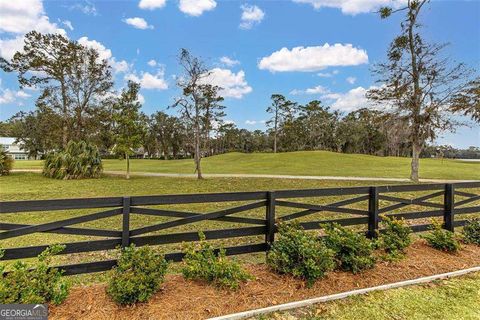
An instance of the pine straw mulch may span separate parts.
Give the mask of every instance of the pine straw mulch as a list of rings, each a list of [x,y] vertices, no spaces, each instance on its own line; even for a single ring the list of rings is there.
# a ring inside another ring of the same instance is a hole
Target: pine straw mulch
[[[272,272],[264,265],[249,265],[245,266],[257,279],[244,284],[237,292],[217,289],[207,284],[183,280],[182,275],[169,275],[159,292],[147,303],[126,307],[120,307],[110,300],[105,291],[105,285],[101,284],[72,288],[70,295],[62,305],[50,307],[50,319],[167,319],[202,319],[295,301],[389,283],[479,266],[480,262],[480,246],[464,245],[462,250],[456,254],[450,254],[438,251],[427,246],[424,241],[420,240],[414,243],[407,251],[407,259],[392,263],[380,261],[375,268],[356,275],[344,272],[332,272],[325,278],[316,282],[312,288],[306,288],[303,282],[285,275],[278,275]]]

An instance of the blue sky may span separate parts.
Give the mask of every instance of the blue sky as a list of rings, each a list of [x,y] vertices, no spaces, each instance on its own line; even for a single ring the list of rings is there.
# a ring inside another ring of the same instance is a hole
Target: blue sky
[[[258,1],[186,0],[86,1],[0,0],[0,55],[8,58],[21,45],[23,34],[32,28],[44,32],[59,32],[86,45],[97,47],[114,68],[117,88],[121,88],[129,78],[142,82],[143,111],[148,114],[167,108],[178,93],[174,77],[180,73],[176,58],[181,48],[188,48],[193,54],[203,57],[215,72],[211,81],[225,88],[227,119],[233,121],[240,127],[251,129],[264,129],[264,122],[268,117],[265,112],[271,93],[281,93],[301,103],[317,98],[337,109],[347,112],[365,105],[364,91],[375,84],[370,70],[373,64],[385,60],[388,44],[399,31],[400,15],[384,21],[372,12],[388,0],[334,0]],[[451,43],[444,53],[454,60],[464,62],[470,67],[480,71],[480,1],[449,1],[433,0],[422,16],[426,38],[431,41]],[[20,110],[32,110],[38,90],[19,90],[16,75],[2,73],[0,87],[0,120],[4,120]],[[462,127],[454,134],[446,134],[437,142],[452,144],[458,147],[480,146],[480,128],[476,127]],[[396,0],[394,5],[404,1]]]

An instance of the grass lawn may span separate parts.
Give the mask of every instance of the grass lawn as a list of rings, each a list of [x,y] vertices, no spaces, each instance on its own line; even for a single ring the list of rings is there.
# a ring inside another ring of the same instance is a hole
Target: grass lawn
[[[113,196],[219,192],[315,188],[347,186],[384,185],[386,182],[377,182],[318,180],[245,178],[212,178],[201,181],[190,178],[178,178],[133,176],[130,180],[114,176],[106,176],[99,179],[71,180],[58,180],[46,178],[38,173],[15,172],[8,176],[0,176],[0,201]],[[407,319],[414,309],[439,304],[439,314],[453,312],[445,306],[450,306],[459,313],[460,307],[469,308],[478,296],[480,277],[474,283],[468,282],[456,289],[444,292],[440,291],[434,299],[424,302],[422,291],[416,294],[413,303],[408,297],[414,295],[409,293],[398,294],[401,290],[377,294],[378,298],[371,299],[376,294],[365,297],[329,304],[325,316],[335,319],[365,319],[390,318],[388,311],[397,306],[402,311],[400,319]],[[13,223],[39,224],[100,211],[99,209],[84,209],[26,213],[2,214],[1,223]],[[0,241],[0,248],[32,246],[44,244],[61,243],[102,239],[98,237],[43,233],[38,233]],[[58,265],[110,259],[115,257],[116,252],[111,250],[55,256],[54,263]],[[160,231],[150,234],[160,234],[176,232],[194,232],[205,230],[244,227],[242,224],[217,221],[205,221]],[[167,209],[196,212],[208,212],[238,205],[237,203],[216,203],[163,206]],[[115,230],[121,230],[121,215],[110,218],[74,225],[78,227],[101,228]],[[211,241],[215,245],[230,246],[263,242],[264,236],[254,236]],[[171,218],[140,215],[131,215],[132,228],[150,225],[171,220]],[[105,281],[105,272],[70,277],[72,284],[91,284],[92,282]],[[244,263],[261,263],[265,261],[265,253],[238,256],[234,258]],[[313,219],[318,220],[351,216],[343,214],[324,212],[301,218],[307,220]],[[321,204],[340,200],[346,197],[323,197],[325,198],[296,199],[300,202]],[[265,214],[264,207],[239,214],[239,216],[263,218]],[[175,252],[182,250],[182,243],[157,246],[162,252]],[[299,210],[278,207],[277,212],[278,216]],[[348,207],[365,209],[368,205],[365,201]],[[316,315],[316,309],[300,315],[310,319]],[[424,208],[414,206],[399,210],[414,211]],[[429,310],[417,309],[426,315],[438,315]],[[474,314],[475,308],[457,314]],[[447,305],[439,302],[446,297],[450,297]],[[384,303],[374,307],[366,307],[380,301]],[[442,196],[431,201],[438,202],[444,201]],[[350,305],[355,307],[356,312],[350,311]],[[414,192],[403,196],[414,197]],[[477,297],[472,293],[476,287]],[[366,304],[357,299],[366,299]],[[169,163],[165,162],[149,161],[153,163]]]
[[[38,173],[15,172],[7,176],[0,177],[0,201],[70,198],[120,196],[223,192],[315,188],[367,185],[364,181],[348,181],[245,178],[213,178],[200,180],[189,178],[150,177],[134,176],[129,181],[120,176],[105,176],[99,179],[71,180],[57,180],[44,177]],[[68,210],[6,214],[1,214],[1,223],[41,224],[102,211],[101,209],[85,209],[83,210]],[[0,241],[0,248],[22,247],[39,245],[105,239],[100,237],[47,233],[36,233]],[[236,228],[249,226],[244,224],[216,221],[205,221],[159,231],[151,234],[161,234],[177,232],[195,232],[202,230]],[[103,260],[115,257],[111,250],[86,253],[63,255],[54,258],[55,264],[67,264]],[[239,205],[242,202],[230,202],[165,206],[161,206],[166,209],[195,212],[209,212]],[[121,230],[121,215],[109,218],[74,225],[81,228],[96,228],[114,230]],[[172,218],[141,215],[131,215],[131,228],[141,227],[172,220]],[[217,245],[231,246],[263,242],[264,236],[254,236],[211,241]],[[104,273],[76,276],[75,281],[85,282],[102,281]],[[260,208],[237,214],[237,216],[261,218],[265,218],[265,208]],[[264,262],[265,253],[239,256],[243,262]],[[182,244],[161,245],[161,250],[165,252],[177,252],[182,250]],[[327,219],[338,215],[334,213],[318,213],[304,219]],[[278,215],[293,209],[277,210]],[[326,201],[336,201],[337,197],[329,197]],[[356,205],[364,207],[368,206],[366,202]],[[369,185],[386,183],[367,182]]]
[[[134,176],[129,180],[119,176],[105,176],[99,179],[71,180],[57,180],[44,177],[38,173],[15,172],[10,175],[0,177],[0,201],[118,196],[221,192],[295,189],[379,185],[385,185],[385,182],[376,182],[320,180],[248,178],[208,178],[201,181],[191,178],[178,178]],[[67,210],[2,214],[0,223],[39,224],[60,220],[102,211],[102,209],[83,209],[81,210]],[[20,247],[105,239],[101,237],[46,233],[36,233],[0,241],[0,248]],[[209,220],[175,227],[151,233],[149,235],[183,232],[194,232],[209,230],[248,227],[242,223]],[[206,213],[240,205],[250,202],[228,202],[161,206],[161,208],[181,211]],[[55,257],[59,264],[104,260],[113,257],[112,252],[99,251]],[[121,230],[121,215],[78,224],[74,227],[116,230]],[[131,214],[131,228],[137,228],[169,221],[176,218]],[[214,245],[231,246],[250,244],[263,242],[263,236],[252,236],[218,240],[212,240]],[[319,212],[298,219],[298,221],[307,221],[348,218],[353,215],[329,212]],[[354,197],[355,196],[331,196],[294,200],[302,203],[326,204]],[[237,216],[263,219],[265,215],[265,208],[259,208],[237,214]],[[238,257],[244,261],[255,262],[264,262],[264,254],[246,255]],[[182,244],[170,244],[159,246],[163,252],[176,252],[182,250]],[[302,210],[300,209],[278,207],[277,217]],[[421,206],[414,205],[396,210],[400,212],[426,210]],[[347,206],[351,208],[366,210],[368,206],[367,200]],[[417,192],[402,193],[403,197],[412,198],[418,196]],[[440,203],[443,201],[443,197],[439,196],[429,201]],[[365,230],[366,225],[353,227],[359,230]],[[381,200],[381,205],[390,205],[390,202]],[[477,206],[480,200],[470,204]],[[411,221],[419,224],[428,222]],[[159,206],[148,206],[154,208]]]
[[[200,181],[190,178],[147,177],[135,176],[128,180],[118,176],[105,176],[99,179],[69,180],[57,180],[44,177],[38,173],[15,172],[8,176],[0,177],[0,201],[93,197],[135,195],[146,195],[246,191],[313,188],[366,185],[366,182],[277,179],[249,178],[211,178]],[[2,214],[0,222],[7,223],[38,224],[50,222],[102,211],[102,209],[85,209],[81,210],[66,210],[24,213]],[[45,233],[37,233],[0,241],[0,247],[6,248],[58,243],[63,243],[103,239],[100,237]],[[196,232],[200,230],[206,230],[247,227],[248,225],[237,223],[217,221],[202,221],[196,223],[175,227],[150,234],[161,234],[179,232]],[[161,206],[166,209],[194,212],[210,212],[250,202],[229,202],[227,203],[211,203]],[[96,228],[115,230],[121,230],[121,215],[75,225],[75,227]],[[132,228],[140,227],[173,220],[173,218],[132,214],[130,222]],[[102,252],[92,252],[94,253],[59,256],[59,263],[72,263],[105,259],[106,255]],[[229,246],[263,242],[263,236],[254,236],[219,240],[223,246]],[[259,208],[237,214],[236,216],[265,218],[265,208]],[[327,219],[333,216],[340,218],[336,213],[317,213],[304,219]],[[181,250],[181,244],[161,246],[167,252],[173,252]],[[295,211],[295,209],[283,208],[276,211],[280,214]],[[337,201],[338,197],[329,197],[321,201]],[[355,205],[366,208],[368,202],[364,201]],[[382,183],[368,182],[368,184],[386,184]],[[310,199],[305,202],[316,200]],[[261,257],[263,262],[264,253]]]
[[[105,176],[99,179],[69,180],[57,180],[44,177],[38,173],[15,172],[8,176],[0,177],[0,201],[71,198],[173,194],[273,190],[359,186],[372,185],[385,185],[385,182],[376,182],[321,180],[247,178],[208,178],[200,181],[193,178],[133,176],[129,181],[119,176]],[[81,210],[65,210],[41,212],[2,214],[1,222],[12,223],[39,224],[102,211],[101,209],[83,209]],[[100,239],[98,237],[45,233],[37,233],[0,241],[0,246],[6,247],[45,244],[55,242],[65,242]],[[159,231],[155,234],[244,227],[246,224],[208,220]],[[189,204],[179,205],[165,205],[160,207],[165,209],[206,213],[248,203],[250,202],[235,202]],[[98,228],[121,230],[121,215],[76,225],[77,227]],[[131,219],[132,228],[169,221],[173,218],[132,214]],[[299,219],[301,221],[331,219],[353,217],[352,215],[332,212],[318,212]],[[326,204],[354,197],[356,196],[331,196],[294,200],[299,202],[319,204]],[[265,218],[265,208],[259,208],[237,214],[237,216]],[[277,217],[290,213],[301,211],[301,209],[278,207]],[[422,206],[412,205],[395,211],[402,212],[427,210]],[[368,201],[364,200],[347,207],[364,210],[368,209]],[[423,194],[416,192],[408,192],[398,196],[412,198]],[[439,196],[429,201],[442,203],[443,197]],[[390,205],[392,202],[381,200],[380,207]],[[470,204],[477,206],[480,200]],[[229,239],[237,242],[242,239]],[[425,194],[431,194],[426,190]]]
[[[408,178],[410,170],[410,159],[397,157],[381,157],[353,154],[346,154],[322,151],[306,151],[300,152],[280,153],[276,154],[270,153],[255,153],[251,154],[237,153],[230,153],[206,158],[202,160],[202,166],[204,173],[261,174],[336,176],[354,176],[400,178]],[[420,168],[420,178],[443,179],[457,179],[480,180],[480,162],[465,162],[454,160],[428,159],[421,159]],[[136,172],[181,173],[194,173],[193,159],[163,161],[159,160],[138,159],[131,162],[131,170]],[[112,171],[125,171],[125,161],[119,160],[104,160],[104,169]],[[42,161],[16,161],[14,167],[19,169],[35,168],[39,170],[42,166]]]
[[[292,320],[297,319],[309,320],[332,319],[352,320],[383,319],[411,320],[444,319],[472,320],[480,319],[480,273],[453,279],[439,281],[429,284],[371,293],[367,295],[353,297],[338,301],[321,304],[284,313],[259,317],[258,319]]]
[[[348,186],[359,186],[385,184],[385,182],[342,181],[328,180],[278,179],[256,178],[207,178],[200,181],[194,178],[132,176],[130,180],[126,180],[123,176],[105,176],[99,179],[67,180],[59,180],[47,178],[38,173],[15,172],[7,176],[0,177],[0,201],[11,200],[24,200],[89,197],[148,195],[198,193],[225,192],[269,190],[317,188]]]

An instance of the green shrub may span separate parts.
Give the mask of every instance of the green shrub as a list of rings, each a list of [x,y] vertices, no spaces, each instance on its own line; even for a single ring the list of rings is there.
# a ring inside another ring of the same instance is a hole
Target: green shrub
[[[225,249],[219,249],[216,255],[216,250],[206,241],[204,234],[199,232],[200,241],[197,243],[192,243],[185,246],[185,256],[183,260],[183,265],[181,270],[184,277],[191,280],[202,280],[222,288],[237,289],[240,283],[252,279],[252,276],[241,268],[239,264],[226,258]]]
[[[473,244],[480,245],[480,218],[476,218],[468,221],[463,230],[464,241],[467,243],[471,243]]]
[[[384,227],[383,231],[380,235],[378,240],[379,242],[379,247],[385,250],[387,260],[395,260],[400,259],[404,256],[406,248],[410,245],[412,241],[410,235],[412,231],[410,227],[406,223],[404,219],[397,219],[393,217],[382,216],[382,222],[381,222]]]
[[[373,268],[377,259],[373,256],[374,247],[374,243],[361,234],[344,228],[335,222],[331,224],[325,224],[321,225],[327,235],[323,239],[326,247],[333,250],[335,254],[335,259],[339,268],[346,271],[350,271],[356,273],[366,269]]]
[[[14,162],[13,158],[8,155],[7,154],[5,150],[0,150],[0,176],[7,175],[9,174],[13,167],[13,162]]]
[[[56,304],[62,303],[68,295],[69,287],[62,275],[64,272],[50,266],[52,256],[64,250],[65,246],[58,245],[54,245],[49,247],[38,256],[38,262],[33,267],[25,262],[18,261],[13,264],[13,269],[4,275],[5,266],[0,267],[0,273],[2,273],[0,284],[0,303],[5,304],[15,303],[26,304],[41,304],[49,302]],[[4,256],[2,251],[1,256]]]
[[[163,255],[150,247],[146,246],[138,248],[132,244],[131,246],[121,249],[117,265],[110,271],[108,281],[107,292],[112,299],[119,304],[128,305],[138,302],[144,302],[151,298],[159,289],[164,280],[165,275],[168,267],[168,264]]]
[[[76,142],[71,140],[64,151],[53,152],[46,155],[44,163],[43,174],[48,177],[58,179],[71,179],[94,178],[100,177],[103,169],[101,158],[98,149],[95,145],[82,141]]]
[[[436,221],[437,220],[432,220],[432,224],[431,231],[424,235],[420,236],[425,239],[430,246],[436,249],[448,252],[457,252],[460,248],[460,244],[456,238],[454,233],[448,230],[442,229],[442,224]]]
[[[279,239],[274,242],[267,256],[267,264],[275,271],[281,273],[289,274],[307,281],[307,286],[311,286],[318,279],[324,277],[326,273],[335,267],[335,263],[333,259],[334,253],[332,250],[326,248],[323,242],[319,241],[315,235],[305,232],[301,226],[297,223],[281,223],[279,226]]]

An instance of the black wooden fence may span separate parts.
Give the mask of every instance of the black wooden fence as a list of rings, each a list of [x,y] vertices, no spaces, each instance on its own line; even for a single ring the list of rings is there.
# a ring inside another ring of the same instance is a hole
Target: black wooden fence
[[[38,232],[102,237],[106,239],[65,243],[66,249],[60,254],[67,254],[108,250],[114,249],[119,246],[127,246],[132,243],[138,246],[149,245],[162,245],[199,240],[198,232],[187,232],[145,235],[149,233],[207,220],[213,220],[251,225],[246,227],[203,231],[207,240],[265,235],[265,240],[258,243],[236,246],[226,248],[227,255],[233,255],[266,251],[274,241],[278,217],[283,221],[296,219],[321,212],[330,212],[350,215],[346,218],[302,222],[301,225],[308,230],[320,228],[320,223],[335,222],[345,226],[364,226],[368,236],[373,237],[377,234],[382,214],[408,220],[436,217],[443,217],[445,229],[453,231],[456,226],[463,226],[467,220],[456,219],[462,215],[480,213],[480,195],[472,192],[480,192],[480,181],[467,183],[406,185],[271,191],[200,194],[121,197],[0,202],[0,214],[78,209],[107,208],[102,212],[36,225],[5,223],[0,223],[0,240],[22,236]],[[208,213],[187,212],[144,207],[161,205],[238,202],[249,202],[249,203]],[[108,260],[60,266],[67,275],[105,271],[115,265],[116,260]],[[22,259],[34,257],[46,249],[46,245],[12,248],[6,248],[2,260]],[[122,214],[122,230],[109,230],[94,228],[80,228],[71,226],[110,217]],[[138,228],[131,228],[130,219],[132,214],[177,218],[178,219]],[[338,197],[347,195],[349,198],[327,204],[313,204],[297,202],[293,199]],[[266,208],[265,218],[240,217],[232,215],[261,207]],[[280,206],[302,210],[279,217],[275,212]],[[166,258],[175,261],[182,260],[183,254],[179,252],[166,254]],[[410,204],[427,208],[420,211],[401,212]],[[426,231],[431,224],[411,225],[414,232]],[[363,202],[368,203],[363,209],[345,207],[354,204],[358,205]],[[432,202],[433,198],[443,197],[443,201]]]

